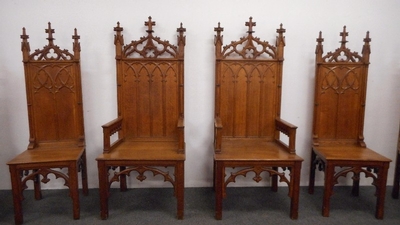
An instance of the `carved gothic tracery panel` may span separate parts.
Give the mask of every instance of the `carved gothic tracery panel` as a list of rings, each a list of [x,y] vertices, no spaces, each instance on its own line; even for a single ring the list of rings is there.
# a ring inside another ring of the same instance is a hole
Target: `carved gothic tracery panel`
[[[360,66],[339,66],[329,67],[327,66],[323,68],[324,72],[321,85],[322,93],[329,89],[333,89],[337,94],[344,94],[348,90],[352,90],[356,92],[360,89],[360,76],[359,72]]]
[[[37,70],[33,78],[33,82],[34,92],[38,92],[43,89],[47,89],[50,93],[55,94],[61,90],[59,89],[65,88],[74,93],[75,84],[73,76],[71,72],[72,68],[72,64],[60,65],[46,64],[42,66],[35,66],[33,69]]]

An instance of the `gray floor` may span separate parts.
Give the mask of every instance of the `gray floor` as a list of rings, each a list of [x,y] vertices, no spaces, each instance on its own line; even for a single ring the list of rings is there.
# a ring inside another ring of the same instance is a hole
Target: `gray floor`
[[[72,220],[72,203],[66,190],[43,190],[43,200],[37,201],[33,200],[33,192],[29,190],[24,192],[25,198],[23,202],[24,218],[24,224],[57,224],[61,225],[70,224],[192,224],[282,224],[305,224],[309,225],[322,224],[400,224],[400,200],[392,199],[390,195],[392,187],[388,187],[385,208],[385,220],[377,220],[374,216],[376,200],[373,187],[361,187],[360,196],[356,197],[351,196],[349,187],[335,187],[335,193],[332,197],[330,217],[326,218],[321,216],[322,192],[322,187],[317,187],[314,195],[308,195],[306,187],[301,187],[299,219],[294,221],[289,218],[289,199],[287,195],[287,188],[281,187],[277,193],[271,192],[269,188],[253,187],[249,188],[228,188],[228,197],[224,200],[223,215],[223,220],[219,221],[214,219],[214,193],[212,188],[185,188],[185,220],[176,220],[176,202],[171,189],[132,189],[123,193],[116,189],[112,190],[110,201],[110,215],[108,220],[101,220],[99,214],[99,196],[98,189],[91,189],[88,197],[81,196],[81,219],[77,220]],[[0,191],[0,224],[13,224],[13,212],[11,191]]]

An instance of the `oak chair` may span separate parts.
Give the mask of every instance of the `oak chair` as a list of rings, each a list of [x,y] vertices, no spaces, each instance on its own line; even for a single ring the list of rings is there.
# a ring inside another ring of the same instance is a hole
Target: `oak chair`
[[[237,176],[245,176],[250,172],[256,173],[253,180],[257,182],[263,180],[261,173],[267,172],[271,179],[272,191],[278,191],[278,180],[287,184],[289,188],[289,197],[291,198],[290,215],[291,219],[298,219],[300,170],[303,159],[295,154],[295,137],[297,127],[285,121],[280,118],[283,56],[285,43],[283,34],[285,30],[281,25],[277,32],[276,47],[253,36],[253,27],[257,24],[250,19],[244,24],[248,27],[247,36],[222,47],[223,42],[221,34],[223,30],[219,23],[215,29],[216,33],[215,40],[216,71],[215,78],[215,95],[214,180],[214,186],[216,198],[215,215],[216,219],[222,219],[222,206],[223,200],[226,196],[226,189],[228,184],[235,181]],[[289,139],[288,144],[280,140],[280,133],[287,135]],[[226,177],[226,168],[232,168],[233,172]]]
[[[370,53],[370,44],[369,31],[366,35],[361,55],[356,52],[352,52],[346,46],[348,33],[345,26],[340,34],[342,38],[340,48],[323,56],[322,32],[317,39],[316,54],[316,67],[313,128],[313,134],[309,183],[309,194],[314,193],[315,170],[324,171],[325,179],[322,212],[323,216],[328,217],[330,208],[330,199],[333,193],[333,186],[339,183],[339,177],[346,177],[349,173],[353,173],[353,182],[352,195],[359,196],[359,183],[362,173],[373,180],[372,184],[376,187],[376,195],[377,199],[375,216],[379,219],[383,218],[388,167],[391,160],[366,147],[363,134],[367,79]]]
[[[186,29],[182,27],[182,22],[178,29],[177,46],[171,44],[167,41],[162,41],[159,37],[153,36],[153,28],[156,24],[150,16],[145,24],[147,36],[131,42],[125,45],[122,33],[123,29],[118,22],[114,30],[116,32],[114,41],[116,49],[118,113],[118,118],[102,126],[104,134],[104,151],[97,159],[98,167],[101,209],[101,218],[105,219],[109,217],[108,206],[108,201],[110,193],[110,187],[113,182],[120,182],[120,191],[127,191],[127,176],[134,171],[138,174],[137,179],[141,181],[146,180],[145,171],[152,172],[154,176],[159,175],[172,184],[177,201],[177,219],[183,219],[184,211],[184,169],[185,153],[184,130],[184,54],[185,38],[184,33]],[[118,136],[114,142],[110,139],[113,134]],[[169,173],[168,168],[174,169],[173,175]]]
[[[64,179],[65,184],[69,189],[69,194],[72,199],[73,207],[73,219],[79,219],[80,215],[78,184],[78,173],[81,172],[82,186],[84,195],[88,194],[84,130],[80,64],[80,48],[79,37],[75,28],[73,37],[73,54],[54,45],[53,30],[48,22],[48,29],[45,30],[48,35],[48,45],[36,50],[31,54],[27,35],[24,27],[21,37],[22,41],[21,47],[25,74],[29,128],[29,144],[26,150],[8,162],[11,178],[15,218],[15,224],[23,224],[22,202],[23,198],[23,192],[27,187],[28,180],[33,182],[35,197],[38,200],[42,198],[41,189],[41,182],[46,183],[50,181],[51,176]]]
[[[396,156],[395,169],[394,182],[392,192],[392,197],[396,199],[400,198],[399,197],[399,193],[400,175],[400,128],[399,130],[399,134],[397,147]]]

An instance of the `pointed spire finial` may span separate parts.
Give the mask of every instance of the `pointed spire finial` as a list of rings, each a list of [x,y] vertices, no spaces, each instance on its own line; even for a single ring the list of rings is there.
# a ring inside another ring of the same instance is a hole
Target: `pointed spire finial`
[[[120,23],[118,20],[117,25],[117,27],[114,27],[114,31],[118,32],[116,33],[123,31],[123,29],[124,28],[120,27]]]
[[[367,43],[371,42],[371,38],[369,36],[369,31],[367,31],[366,36],[366,38],[364,38],[364,42]]]
[[[315,40],[319,43],[317,44],[322,44],[322,43],[324,40],[324,38],[322,38],[322,31],[320,31],[319,33],[319,37]]]
[[[77,41],[81,38],[80,37],[77,33],[77,29],[75,28],[74,28],[74,35],[71,37],[76,41]]]
[[[277,33],[279,33],[281,35],[286,32],[286,29],[283,28],[283,24],[281,22],[280,27],[281,28],[277,29]]]
[[[23,32],[21,36],[20,34],[20,38],[24,40],[27,40],[29,37],[29,35],[26,35],[26,31],[25,27],[22,28]]]
[[[177,27],[177,32],[179,32],[181,36],[182,36],[185,31],[186,33],[186,28],[183,27],[183,23],[180,23],[180,27],[178,29]]]
[[[218,22],[218,27],[216,27],[215,26],[214,31],[216,31],[218,36],[220,36],[220,33],[225,29],[221,27],[220,26],[220,22]]]

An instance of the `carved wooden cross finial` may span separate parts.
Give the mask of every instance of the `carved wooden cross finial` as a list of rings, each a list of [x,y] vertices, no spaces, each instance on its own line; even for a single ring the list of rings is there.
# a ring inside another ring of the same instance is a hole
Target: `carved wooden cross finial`
[[[340,36],[342,36],[342,42],[341,40],[342,46],[344,46],[347,41],[346,38],[347,35],[348,37],[348,32],[346,32],[346,26],[343,27],[343,32],[340,33]]]
[[[120,22],[118,21],[117,23],[117,27],[114,27],[114,31],[117,31],[115,32],[120,33],[120,32],[124,30],[122,29],[124,28],[120,27]]]
[[[215,26],[214,31],[216,31],[218,36],[220,36],[220,33],[225,29],[221,27],[220,26],[220,22],[218,22],[218,27],[216,27]]]
[[[183,33],[186,32],[186,28],[183,27],[183,23],[180,23],[180,27],[178,29],[177,27],[177,32],[179,32],[180,36],[183,36]]]
[[[21,36],[20,36],[22,40],[21,46],[21,50],[23,53],[23,60],[26,61],[27,61],[29,57],[30,47],[28,41],[29,36],[25,34],[27,33],[26,32],[25,27],[23,27],[23,31]]]
[[[249,22],[246,22],[245,25],[246,26],[250,27],[248,28],[250,29],[246,32],[250,34],[255,32],[252,30],[253,26],[256,26],[256,22],[252,22],[252,17],[250,17],[249,20]]]
[[[48,42],[52,44],[54,39],[52,34],[55,33],[53,28],[52,30],[51,28],[51,24],[52,23],[48,22],[48,29],[45,29],[45,32],[48,33],[48,38],[46,39],[50,41]]]
[[[77,30],[75,27],[74,31],[74,35],[72,37],[75,41],[79,41],[77,40],[81,38],[80,37],[77,33]]]
[[[29,35],[26,35],[26,30],[24,26],[23,28],[23,33],[24,34],[20,35],[20,38],[24,40],[25,42],[29,37]]]
[[[153,18],[150,16],[147,18],[149,19],[148,22],[145,22],[145,26],[148,26],[148,30],[147,31],[148,33],[152,33],[153,32],[152,27],[153,26],[157,25],[156,24],[155,21],[150,20]]]
[[[320,45],[324,40],[324,38],[322,38],[322,33],[320,30],[319,35],[319,36],[316,40]]]
[[[277,33],[282,34],[286,32],[286,29],[283,28],[283,24],[281,22],[280,27],[281,28],[277,29]]]
[[[371,38],[369,36],[369,31],[367,31],[366,38],[364,38],[364,42],[367,43],[371,42]]]

